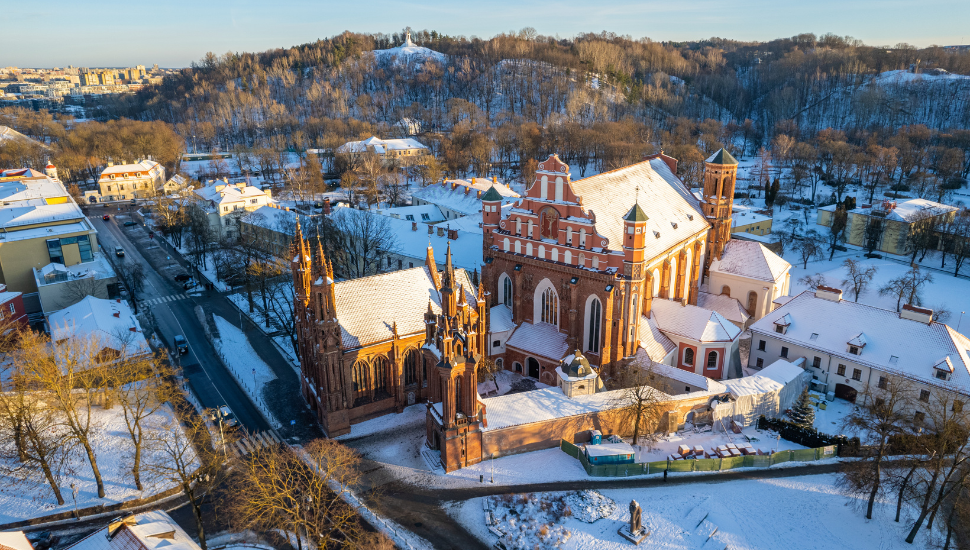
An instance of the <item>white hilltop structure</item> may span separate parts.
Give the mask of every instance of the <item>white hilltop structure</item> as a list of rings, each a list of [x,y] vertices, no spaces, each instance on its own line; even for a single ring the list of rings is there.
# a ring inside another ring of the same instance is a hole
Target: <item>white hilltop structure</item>
[[[396,63],[407,63],[412,61],[420,63],[426,60],[431,60],[439,62],[444,62],[446,58],[445,54],[415,44],[411,39],[410,31],[408,31],[405,38],[405,42],[399,46],[393,48],[382,50],[374,50],[373,53],[379,60],[383,58],[394,58]]]

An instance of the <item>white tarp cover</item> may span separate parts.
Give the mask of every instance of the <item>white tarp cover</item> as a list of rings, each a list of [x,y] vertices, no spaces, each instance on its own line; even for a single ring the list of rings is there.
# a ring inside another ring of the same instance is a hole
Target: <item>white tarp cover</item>
[[[795,364],[780,359],[753,376],[722,381],[735,400],[729,403],[721,403],[714,407],[713,416],[715,429],[729,430],[732,420],[742,427],[753,425],[761,415],[771,418],[777,416],[792,405],[809,383],[812,374],[802,368],[803,359],[799,359]]]

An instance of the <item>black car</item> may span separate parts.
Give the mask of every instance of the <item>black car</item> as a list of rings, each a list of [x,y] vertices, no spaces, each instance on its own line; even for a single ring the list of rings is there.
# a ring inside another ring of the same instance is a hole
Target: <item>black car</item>
[[[129,220],[129,221],[124,222],[123,226],[133,226],[138,225],[137,222]]]
[[[174,344],[177,351],[179,355],[183,355],[188,353],[188,345],[186,339],[181,335],[176,335],[174,338]]]
[[[175,281],[180,282],[186,282],[192,279],[192,276],[188,274],[184,273],[179,273],[181,274],[178,274],[174,277]]]

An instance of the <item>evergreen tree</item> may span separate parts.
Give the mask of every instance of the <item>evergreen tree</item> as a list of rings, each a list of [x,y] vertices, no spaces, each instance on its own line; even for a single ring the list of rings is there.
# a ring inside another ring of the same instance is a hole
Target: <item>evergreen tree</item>
[[[789,415],[793,423],[802,427],[809,428],[813,427],[815,415],[814,405],[806,387],[798,402],[791,410]]]

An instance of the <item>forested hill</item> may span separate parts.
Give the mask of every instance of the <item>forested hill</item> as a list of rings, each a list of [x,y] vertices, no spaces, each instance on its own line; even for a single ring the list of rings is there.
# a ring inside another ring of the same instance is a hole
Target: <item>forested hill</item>
[[[413,42],[446,55],[443,61],[370,55],[369,51],[392,48],[403,42],[405,36],[346,33],[309,44],[263,52],[206,56],[193,66],[165,79],[162,85],[122,99],[113,109],[112,116],[162,120],[174,124],[177,132],[200,149],[332,147],[350,138],[393,132],[393,126],[404,118],[419,124],[422,132],[445,135],[466,149],[485,138],[502,161],[553,150],[581,149],[582,131],[616,125],[614,144],[599,142],[593,154],[634,158],[659,144],[669,149],[698,141],[704,123],[717,127],[714,140],[742,154],[769,142],[780,131],[805,139],[830,126],[851,136],[892,133],[905,125],[924,125],[935,131],[970,127],[970,52],[938,47],[919,49],[902,44],[890,48],[869,46],[847,37],[804,35],[759,44],[715,38],[699,42],[661,43],[601,33],[558,39],[539,36],[531,29],[483,40],[449,36],[426,31],[412,33]],[[436,140],[432,145],[442,154],[444,146]],[[683,121],[693,121],[693,127],[683,131]],[[688,158],[703,152],[686,151]]]

